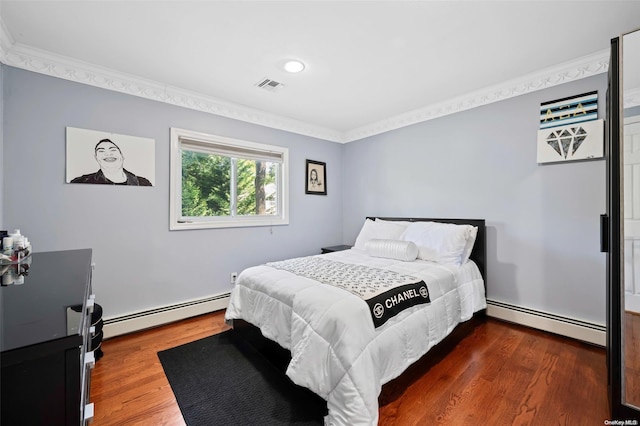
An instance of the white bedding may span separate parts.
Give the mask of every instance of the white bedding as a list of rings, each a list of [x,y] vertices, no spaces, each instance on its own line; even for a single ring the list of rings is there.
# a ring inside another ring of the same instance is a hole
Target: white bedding
[[[410,262],[368,256],[364,250],[353,249],[321,255],[328,259],[386,269],[420,278],[427,283],[432,303],[418,305],[403,311],[375,330],[368,307],[363,300],[345,290],[264,265],[249,268],[241,273],[233,290],[225,319],[242,319],[259,327],[265,336],[291,351],[292,359],[286,373],[295,383],[308,388],[325,399],[328,406],[327,425],[376,425],[378,418],[378,398],[382,385],[396,377],[450,333],[457,324],[471,318],[474,312],[486,308],[484,284],[477,266],[471,261],[461,267],[444,265],[422,260]]]

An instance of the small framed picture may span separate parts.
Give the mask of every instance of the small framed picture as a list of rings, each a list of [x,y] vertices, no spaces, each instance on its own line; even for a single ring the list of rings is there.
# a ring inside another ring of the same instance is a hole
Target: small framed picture
[[[327,195],[326,176],[326,163],[310,160],[306,160],[306,179],[305,192],[306,194]]]

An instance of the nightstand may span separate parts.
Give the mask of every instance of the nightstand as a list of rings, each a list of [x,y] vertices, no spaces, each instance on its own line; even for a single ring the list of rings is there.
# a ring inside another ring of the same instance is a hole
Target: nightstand
[[[339,251],[347,250],[352,248],[352,246],[350,245],[338,245],[334,246],[326,247],[321,248],[321,253],[324,254]]]

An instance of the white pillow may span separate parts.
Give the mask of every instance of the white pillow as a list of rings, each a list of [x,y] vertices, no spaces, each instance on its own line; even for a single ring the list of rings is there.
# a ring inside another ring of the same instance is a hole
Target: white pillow
[[[432,222],[416,222],[409,225],[402,237],[403,240],[414,242],[419,248],[418,258],[445,264],[450,264],[461,265],[467,242],[471,226],[469,225],[458,225],[446,223]]]
[[[413,261],[417,258],[418,252],[418,248],[414,243],[410,241],[379,239],[371,239],[365,243],[365,250],[369,256],[386,258],[404,261]]]
[[[365,246],[366,242],[372,239],[380,239],[401,240],[401,237],[406,228],[405,226],[393,224],[394,223],[374,221],[370,219],[366,219],[364,224],[355,242],[354,247],[361,250],[365,250]]]
[[[468,225],[470,228],[468,232],[467,238],[467,242],[465,248],[461,257],[461,265],[467,262],[469,258],[471,253],[477,236],[478,228],[474,226]]]
[[[397,225],[404,226],[405,228],[413,222],[409,221],[393,220],[388,220],[377,218],[375,220],[376,222],[387,223],[391,223]]]

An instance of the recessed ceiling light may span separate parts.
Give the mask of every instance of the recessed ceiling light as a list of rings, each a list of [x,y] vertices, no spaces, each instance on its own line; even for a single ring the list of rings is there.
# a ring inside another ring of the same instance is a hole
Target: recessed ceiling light
[[[287,72],[296,73],[300,72],[305,69],[305,65],[301,61],[295,60],[289,60],[291,61],[287,61],[284,65],[284,68]]]

